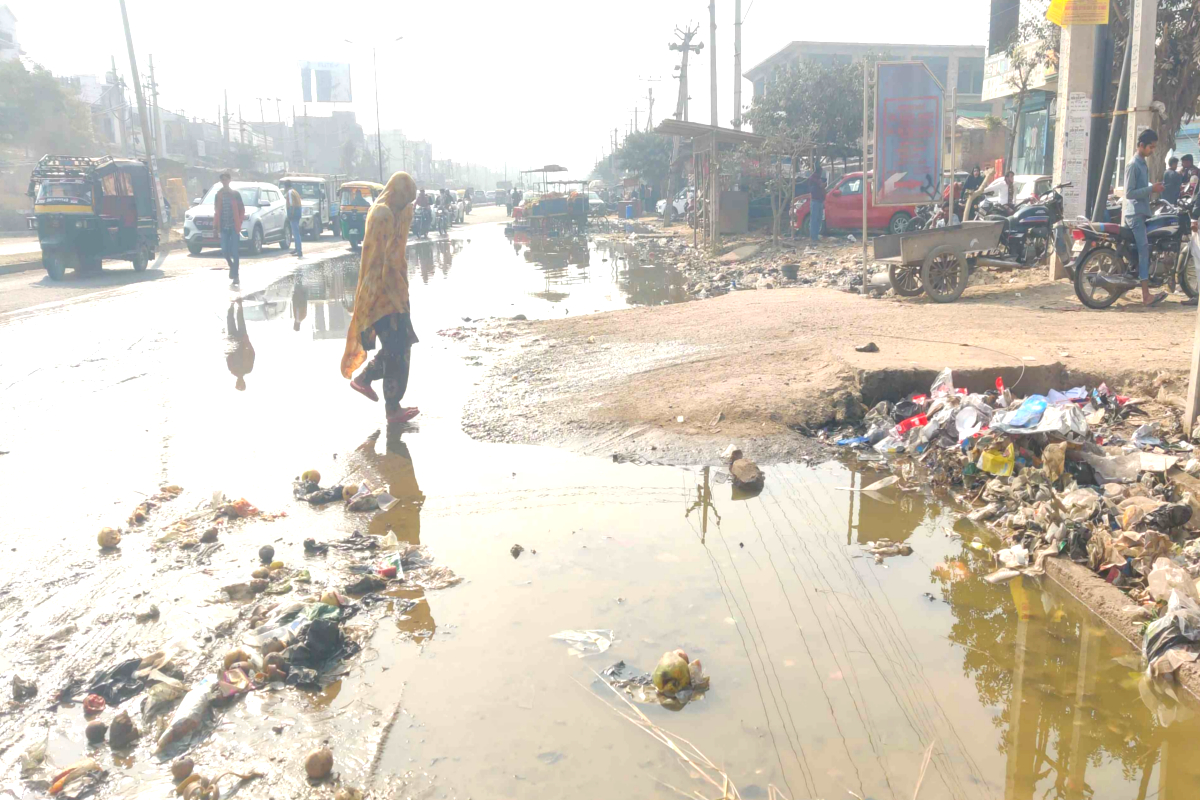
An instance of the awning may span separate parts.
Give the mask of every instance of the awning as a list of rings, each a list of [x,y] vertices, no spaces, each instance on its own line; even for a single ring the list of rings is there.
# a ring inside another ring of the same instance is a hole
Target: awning
[[[760,145],[766,143],[766,137],[761,135],[729,128],[714,127],[695,122],[667,119],[662,122],[655,128],[655,132],[664,135],[685,137],[695,140],[710,139],[715,134],[718,144],[751,144]]]

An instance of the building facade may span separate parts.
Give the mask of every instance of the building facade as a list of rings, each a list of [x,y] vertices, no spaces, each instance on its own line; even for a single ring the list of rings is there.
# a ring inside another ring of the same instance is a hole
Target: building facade
[[[1044,18],[1047,6],[1046,0],[990,0],[988,53],[984,69],[983,100],[1002,103],[1002,117],[1009,128],[1014,130],[1015,142],[1012,169],[1019,174],[1052,174],[1057,105],[1058,76],[1054,66],[1038,65],[1031,74],[1028,89],[1022,105],[1020,120],[1016,118],[1018,82],[1007,51],[1021,24],[1031,20]],[[1038,47],[1038,43],[1026,43],[1025,48],[1032,49]]]
[[[755,97],[760,96],[768,83],[780,69],[807,59],[823,65],[851,64],[866,56],[880,56],[892,60],[915,60],[925,64],[946,91],[947,99],[957,90],[959,116],[982,117],[995,111],[994,104],[983,102],[985,47],[970,45],[921,45],[881,43],[816,42],[794,41],[743,74],[752,83]]]
[[[0,5],[0,61],[10,61],[19,57],[21,52],[17,36],[17,19],[7,5]]]

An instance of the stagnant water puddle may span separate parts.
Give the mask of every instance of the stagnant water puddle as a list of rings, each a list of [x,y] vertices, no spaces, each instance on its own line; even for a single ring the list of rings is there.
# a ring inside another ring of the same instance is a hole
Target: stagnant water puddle
[[[200,495],[220,487],[288,517],[243,527],[204,563],[185,555],[148,557],[134,535],[116,557],[148,576],[139,587],[90,582],[86,559],[65,560],[54,604],[65,608],[101,597],[98,621],[115,624],[143,590],[161,605],[162,621],[124,634],[120,642],[142,649],[180,639],[199,652],[210,646],[201,633],[244,624],[245,607],[214,601],[214,588],[248,572],[258,546],[269,541],[285,564],[310,568],[315,585],[336,585],[368,555],[304,556],[302,539],[336,540],[357,530],[421,545],[465,580],[445,590],[398,589],[351,621],[369,631],[362,648],[315,693],[280,687],[248,694],[220,713],[193,753],[208,775],[233,765],[265,763],[272,777],[239,790],[242,797],[307,795],[298,764],[303,751],[329,741],[342,781],[390,797],[669,797],[677,788],[717,796],[661,745],[614,711],[620,701],[596,676],[615,661],[648,672],[665,651],[681,648],[703,664],[712,688],[685,707],[639,706],[653,722],[687,739],[725,770],[745,798],[767,797],[770,784],[794,798],[910,798],[920,780],[920,798],[1191,798],[1200,773],[1193,749],[1200,729],[1190,710],[1145,684],[1134,651],[1057,591],[1024,578],[999,587],[985,583],[991,556],[966,544],[979,532],[927,497],[890,488],[880,498],[847,491],[880,477],[840,463],[769,466],[762,494],[738,497],[718,469],[619,464],[548,448],[479,443],[462,434],[458,413],[471,390],[495,391],[477,354],[438,332],[483,317],[549,317],[672,299],[671,277],[638,295],[624,254],[568,242],[551,251],[513,241],[491,226],[469,230],[470,241],[416,243],[409,250],[414,318],[419,336],[408,399],[423,408],[417,425],[399,435],[373,435],[383,412],[349,391],[337,373],[357,275],[353,256],[309,266],[243,299],[244,336],[255,357],[242,391],[219,353],[237,348],[223,328],[234,305],[203,308],[204,333],[192,334],[189,305],[159,304],[164,318],[149,323],[170,397],[160,412],[172,419],[171,435],[157,446],[162,476]],[[60,710],[48,749],[59,766],[91,751],[114,775],[101,791],[112,796],[167,796],[171,783],[146,746],[121,754],[84,750],[77,706]],[[291,497],[291,477],[311,466],[331,483],[366,477],[403,502],[374,518],[300,505]],[[604,653],[578,657],[550,635],[566,630],[612,630],[615,639]],[[137,410],[116,390],[97,399],[138,454]],[[876,564],[862,545],[882,537],[909,543],[915,552]],[[4,623],[6,632],[56,620],[47,603]],[[126,468],[116,446],[105,451],[114,469]],[[15,796],[41,796],[13,781]]]

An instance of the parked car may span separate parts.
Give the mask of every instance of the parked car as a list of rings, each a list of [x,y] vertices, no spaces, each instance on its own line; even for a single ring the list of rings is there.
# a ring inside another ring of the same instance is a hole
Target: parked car
[[[1040,197],[1048,192],[1053,184],[1052,176],[1046,175],[1014,175],[1014,185],[1015,197],[1012,203],[1014,205],[1035,196]],[[1003,176],[989,184],[984,193],[984,197],[993,198],[997,197],[999,190],[999,186],[1003,181]]]
[[[495,190],[488,190],[486,193],[486,199],[489,201],[494,202],[496,201],[497,193]]]
[[[473,204],[483,204],[489,200],[485,191],[476,189],[473,194]]]
[[[686,213],[688,200],[693,195],[693,190],[686,187],[678,192],[672,203],[674,209],[673,214],[678,217],[682,216]],[[656,205],[656,213],[664,216],[667,202],[665,198],[658,201]]]
[[[291,247],[291,231],[287,222],[286,205],[282,192],[276,185],[260,182],[232,181],[229,186],[241,195],[245,207],[246,215],[240,234],[240,244],[256,255],[261,253],[265,244],[275,242],[285,251]],[[194,255],[199,254],[206,247],[220,247],[219,232],[214,229],[214,199],[221,185],[218,181],[202,198],[196,198],[193,207],[184,213],[184,238],[189,251]]]
[[[833,186],[828,188],[826,193],[824,229],[841,230],[862,230],[862,207],[863,177],[862,171],[844,174]],[[876,207],[873,203],[868,182],[867,214],[869,230],[885,230],[889,233],[906,232],[909,220],[916,214],[916,206],[892,207]],[[808,214],[809,194],[797,197],[797,216],[800,232],[807,232],[809,228]]]

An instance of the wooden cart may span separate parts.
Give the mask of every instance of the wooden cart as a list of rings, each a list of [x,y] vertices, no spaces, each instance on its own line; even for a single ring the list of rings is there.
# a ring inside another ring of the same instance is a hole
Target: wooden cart
[[[997,251],[1005,221],[971,221],[956,225],[898,234],[878,236],[873,240],[875,260],[887,263],[891,285],[898,295],[909,297],[918,295],[923,291],[936,302],[946,303],[956,301],[967,285],[970,274],[981,254]]]

